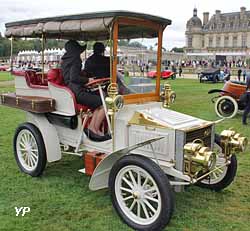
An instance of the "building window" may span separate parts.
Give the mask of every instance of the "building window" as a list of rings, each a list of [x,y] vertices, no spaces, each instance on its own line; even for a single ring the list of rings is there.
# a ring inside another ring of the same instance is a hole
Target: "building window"
[[[229,46],[229,37],[227,36],[225,37],[224,38],[224,46],[227,47]]]
[[[246,47],[247,45],[247,34],[242,34],[242,47]]]
[[[220,47],[221,45],[221,38],[222,37],[218,36],[216,38],[216,47]]]
[[[188,37],[188,47],[192,47],[192,37]]]
[[[221,26],[223,30],[225,27],[225,23],[222,23],[222,26]]]
[[[248,27],[250,27],[250,20],[248,23]]]
[[[233,47],[237,47],[237,36],[233,36]]]
[[[209,37],[209,47],[212,47],[213,43],[213,37]]]
[[[230,28],[233,28],[233,22],[230,22]]]

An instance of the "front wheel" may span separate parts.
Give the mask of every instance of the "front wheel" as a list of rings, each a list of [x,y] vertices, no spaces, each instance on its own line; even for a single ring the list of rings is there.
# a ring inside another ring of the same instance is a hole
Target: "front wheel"
[[[210,189],[216,191],[220,191],[222,190],[231,184],[233,181],[237,171],[237,159],[235,155],[232,155],[230,159],[230,164],[221,169],[219,169],[211,173],[208,177],[197,183],[197,185],[201,187]],[[226,160],[222,157],[218,157],[216,164],[217,168],[218,167]]]
[[[167,177],[157,164],[151,160],[143,156],[137,155],[127,155],[118,160],[112,168],[109,179],[109,186],[111,193],[112,203],[118,214],[125,223],[134,229],[147,231],[152,230],[162,230],[168,223],[172,215],[174,207],[174,199],[171,187]]]
[[[40,132],[37,127],[30,123],[24,123],[19,126],[16,130],[13,143],[14,147],[14,153],[17,164],[22,172],[23,172],[35,177],[41,175],[46,165],[47,160],[46,155],[46,151],[42,136]]]
[[[215,104],[215,111],[218,116],[222,118],[233,118],[236,114],[238,111],[238,105],[235,99],[230,96],[221,96],[223,97],[219,97]]]

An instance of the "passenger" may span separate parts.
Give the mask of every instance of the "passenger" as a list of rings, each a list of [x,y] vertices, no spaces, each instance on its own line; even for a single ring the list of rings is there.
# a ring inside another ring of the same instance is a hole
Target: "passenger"
[[[86,59],[84,70],[89,73],[96,78],[110,77],[110,58],[106,56],[104,56],[105,48],[104,44],[100,42],[96,42],[93,47],[93,54],[89,57]],[[137,93],[132,90],[133,89],[128,88],[123,80],[123,75],[119,72],[117,72],[117,81],[119,90],[119,94],[126,94]]]
[[[110,135],[105,135],[100,131],[100,127],[105,117],[105,113],[100,96],[93,93],[87,92],[84,85],[88,83],[92,80],[87,72],[81,72],[82,66],[82,61],[80,57],[81,53],[86,50],[86,45],[82,46],[75,40],[69,40],[65,45],[66,52],[62,58],[62,71],[65,84],[70,88],[75,95],[77,103],[88,106],[93,109],[95,109],[90,123],[88,127],[85,131],[91,140],[100,141],[110,139]]]

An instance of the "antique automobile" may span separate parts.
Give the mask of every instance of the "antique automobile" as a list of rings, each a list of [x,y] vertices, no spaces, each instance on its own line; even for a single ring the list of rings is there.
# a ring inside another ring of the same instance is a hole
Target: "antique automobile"
[[[165,71],[161,71],[161,77],[162,79],[166,79],[170,78],[175,79],[175,73],[169,70],[163,70]],[[147,73],[147,77],[152,78],[156,78],[157,74],[157,72],[155,71],[150,71]]]
[[[106,40],[110,47],[110,58],[111,74],[110,78],[98,79],[87,85],[90,90],[98,90],[106,113],[106,119],[103,123],[104,131],[111,134],[111,139],[100,141],[91,140],[84,131],[92,117],[93,111],[84,105],[80,105],[76,102],[74,93],[64,84],[61,68],[52,69],[45,73],[44,62],[42,62],[42,72],[37,72],[30,70],[16,71],[12,72],[15,79],[15,93],[7,93],[1,94],[1,104],[26,111],[27,121],[17,128],[14,137],[14,153],[17,164],[21,171],[34,177],[41,175],[45,168],[47,162],[59,161],[64,153],[83,157],[85,161],[85,166],[80,172],[90,176],[89,188],[93,191],[108,188],[110,192],[113,206],[123,221],[135,230],[162,230],[169,222],[173,213],[175,203],[173,192],[183,191],[185,185],[195,185],[217,191],[222,190],[233,182],[237,169],[237,163],[236,154],[245,150],[247,143],[247,139],[236,131],[228,129],[223,131],[219,134],[215,134],[215,122],[207,121],[168,109],[175,95],[169,84],[165,84],[164,90],[160,92],[162,38],[164,29],[171,24],[171,20],[146,14],[123,11],[114,11],[37,19],[7,23],[5,35],[13,41],[14,38],[42,38],[42,52],[44,56],[45,41],[50,38],[73,39],[86,42],[91,40],[100,41]],[[157,66],[155,86],[150,92],[138,93],[119,94],[119,87],[117,83],[117,61],[118,39],[139,39],[143,34],[143,40],[150,39],[155,39],[158,45],[157,54]]]
[[[228,81],[230,78],[230,74],[226,74],[222,71],[219,69],[214,68],[210,68],[205,70],[204,70],[199,73],[199,80],[201,83],[204,82],[209,81],[213,83],[221,82],[226,81]]]
[[[9,71],[9,66],[3,63],[1,64],[0,65],[0,71]]]
[[[212,98],[212,102],[215,103],[215,111],[218,116],[224,118],[231,118],[235,116],[237,114],[238,110],[244,110],[245,106],[244,102],[240,101],[240,97],[246,90],[246,84],[245,82],[233,81],[226,81],[222,89],[213,89],[208,92],[209,94],[218,93],[219,93],[219,96],[216,96]]]

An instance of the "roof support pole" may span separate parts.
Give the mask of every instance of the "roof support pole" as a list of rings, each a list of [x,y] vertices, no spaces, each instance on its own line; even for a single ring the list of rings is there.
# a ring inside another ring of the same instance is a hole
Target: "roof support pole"
[[[158,37],[158,41],[157,58],[157,71],[156,88],[156,92],[160,92],[160,85],[161,73],[161,69],[162,53],[162,42],[163,32],[163,28],[161,27],[159,28]]]
[[[42,39],[41,44],[42,42],[41,46],[42,45],[41,55],[42,57],[41,56],[42,68],[42,83],[44,83],[44,57],[45,43],[45,36],[43,32],[42,34]]]
[[[113,63],[112,66],[112,83],[116,83],[117,81],[116,77],[117,69],[117,56],[118,40],[118,21],[116,20],[113,25],[113,52],[112,59]]]
[[[13,43],[14,39],[12,35],[11,37],[10,41],[11,39],[11,44],[10,49],[11,47],[10,56],[10,61],[11,73],[13,69]]]

